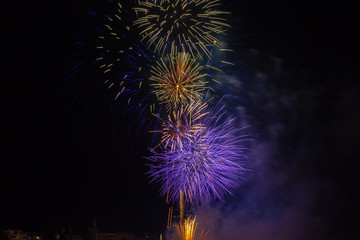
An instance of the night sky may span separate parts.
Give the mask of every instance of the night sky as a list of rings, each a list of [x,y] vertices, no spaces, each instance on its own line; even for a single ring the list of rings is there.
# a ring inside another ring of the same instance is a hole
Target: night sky
[[[237,92],[235,87],[228,101],[244,123],[251,125],[254,141],[248,153],[249,157],[247,180],[238,191],[223,202],[214,202],[209,208],[199,210],[199,220],[210,228],[209,239],[313,239],[358,239],[357,229],[360,223],[357,162],[359,154],[360,119],[358,70],[359,66],[356,35],[359,27],[357,13],[353,6],[325,1],[255,1],[238,2],[230,8],[237,22],[232,41],[237,43],[241,68],[227,74],[226,80],[245,79],[246,87]],[[137,124],[130,118],[122,117],[125,101],[117,103],[110,107],[106,104],[111,98],[103,88],[72,101],[81,94],[82,87],[64,88],[66,79],[71,73],[70,56],[74,54],[73,44],[93,28],[88,11],[100,11],[107,5],[107,1],[16,1],[5,5],[1,15],[3,44],[0,106],[2,119],[1,129],[2,141],[0,155],[1,162],[0,185],[2,202],[0,206],[0,226],[40,232],[52,232],[69,225],[76,232],[85,232],[95,216],[98,228],[104,232],[160,233],[165,230],[167,214],[166,200],[158,195],[159,185],[148,183],[144,156],[148,155],[149,137],[143,130],[136,134]],[[90,70],[81,77],[95,84],[97,75]],[[246,98],[246,102],[237,102],[236,94]]]

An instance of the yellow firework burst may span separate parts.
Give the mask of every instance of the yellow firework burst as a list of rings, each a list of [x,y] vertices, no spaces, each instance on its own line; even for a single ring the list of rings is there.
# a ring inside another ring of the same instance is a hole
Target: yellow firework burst
[[[201,56],[203,52],[208,56],[210,56],[209,46],[220,46],[221,44],[217,36],[225,33],[227,27],[229,27],[224,16],[230,12],[218,10],[221,5],[220,0],[140,0],[138,7],[133,8],[139,17],[134,23],[140,30],[140,35],[149,47],[153,47],[154,51],[163,54],[173,43],[177,46],[182,46],[194,56],[195,54]]]
[[[206,83],[203,79],[206,75],[200,73],[202,66],[196,63],[196,59],[192,59],[190,54],[183,52],[178,53],[172,53],[166,58],[162,58],[152,67],[150,79],[150,86],[153,87],[153,91],[160,102],[165,104],[168,109],[177,107],[188,103],[191,101],[196,101],[200,99]]]

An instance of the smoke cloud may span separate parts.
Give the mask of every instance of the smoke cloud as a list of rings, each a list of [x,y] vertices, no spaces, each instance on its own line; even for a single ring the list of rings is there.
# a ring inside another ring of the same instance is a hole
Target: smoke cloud
[[[297,69],[292,66],[286,66],[284,59],[268,56],[252,49],[248,56],[256,70],[251,73],[248,81],[246,101],[239,101],[236,95],[227,96],[227,105],[234,109],[242,121],[242,125],[252,125],[254,141],[249,157],[247,180],[234,195],[224,202],[217,202],[196,212],[199,222],[198,231],[203,228],[210,229],[206,239],[213,240],[242,240],[323,239],[342,239],[346,237],[352,238],[355,227],[355,213],[350,214],[343,211],[345,205],[356,206],[355,199],[349,200],[350,185],[343,187],[352,180],[341,172],[345,168],[341,163],[353,156],[356,147],[351,142],[360,132],[355,121],[359,122],[359,111],[356,107],[358,89],[353,86],[347,86],[334,92],[315,79],[319,75],[307,69]],[[222,77],[222,81],[239,88],[242,83],[237,77],[227,75]],[[350,176],[354,176],[351,171],[347,170]],[[352,208],[356,212],[359,208]]]

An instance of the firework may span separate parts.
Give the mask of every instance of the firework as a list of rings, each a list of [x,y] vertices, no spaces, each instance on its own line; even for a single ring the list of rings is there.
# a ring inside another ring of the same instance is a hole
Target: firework
[[[235,119],[230,117],[226,117],[222,107],[217,106],[207,113],[205,108],[194,114],[199,118],[190,120],[192,114],[182,115],[182,119],[165,122],[164,125],[169,127],[163,129],[164,136],[161,150],[152,149],[153,155],[147,158],[152,161],[149,172],[152,181],[156,181],[161,183],[161,195],[167,195],[170,202],[178,202],[182,192],[184,193],[186,202],[196,205],[199,204],[209,203],[211,199],[218,199],[222,200],[226,194],[231,194],[232,190],[240,184],[242,179],[241,176],[245,171],[243,166],[246,158],[244,152],[246,148],[240,145],[242,141],[246,141],[245,135],[240,135],[241,129],[234,128],[232,125]]]
[[[103,73],[104,84],[113,94],[113,101],[123,97],[127,103],[127,109],[123,112],[127,113],[134,113],[137,109],[139,114],[138,119],[146,109],[151,112],[156,111],[157,107],[153,100],[148,82],[148,75],[153,59],[153,52],[145,46],[142,42],[138,41],[138,36],[131,29],[131,24],[135,16],[132,11],[128,11],[126,7],[117,2],[112,11],[110,15],[105,15],[104,27],[99,29],[96,44],[96,48],[98,51],[98,56],[96,59],[96,64]]]
[[[75,96],[73,103],[84,109],[84,118],[96,116],[104,116],[111,112],[111,119],[114,119],[114,125],[101,126],[100,121],[91,121],[89,128],[91,134],[99,129],[110,129],[105,133],[101,133],[102,137],[106,135],[124,137],[123,132],[119,133],[121,128],[119,124],[124,116],[136,122],[136,128],[131,129],[137,136],[142,129],[147,135],[151,129],[158,128],[158,119],[154,119],[151,114],[161,111],[160,107],[151,91],[148,80],[154,53],[141,42],[138,35],[133,29],[132,23],[136,17],[132,7],[132,2],[112,1],[97,11],[90,11],[87,17],[92,26],[88,29],[82,28],[81,36],[74,45],[74,53],[70,59],[70,73],[65,82],[65,89]],[[156,135],[152,135],[151,145],[155,140]]]
[[[180,222],[176,227],[178,234],[180,240],[193,240],[197,239],[201,240],[206,234],[203,229],[199,237],[196,238],[196,230],[197,226],[196,219],[196,215],[193,219],[190,215],[189,217],[185,219],[183,223]]]
[[[202,68],[196,61],[196,59],[192,59],[190,54],[183,52],[179,52],[173,51],[165,60],[162,58],[152,67],[150,79],[151,83],[149,85],[153,87],[153,91],[160,102],[165,104],[167,108],[176,108],[177,106],[186,104],[191,101],[195,101],[201,98],[202,92],[205,88],[206,82],[202,79],[207,75],[199,73]]]
[[[165,118],[164,119],[160,119],[162,123],[161,125],[162,129],[154,132],[161,133],[162,137],[160,143],[164,148],[168,148],[168,146],[171,150],[175,150],[177,146],[178,147],[182,148],[183,145],[182,140],[189,140],[200,131],[202,131],[205,125],[199,120],[209,113],[204,110],[207,108],[207,102],[203,103],[200,101],[196,102],[192,102],[188,105],[182,106],[174,111]]]
[[[122,5],[119,1],[115,1],[105,7],[109,7],[104,15],[99,13],[98,14],[94,13],[93,14],[97,19],[96,27],[97,31],[96,32],[97,36],[94,42],[97,51],[97,55],[94,66],[97,66],[107,79],[106,84],[110,87],[108,88],[116,87],[109,78],[116,76],[121,72],[128,70],[124,65],[124,62],[128,61],[128,53],[132,51],[134,47],[137,43],[135,34],[131,30],[131,19],[135,18],[131,11],[126,10],[127,6]],[[98,27],[98,22],[103,23]]]
[[[220,0],[177,0],[173,1],[167,0],[140,0],[138,6],[134,8],[135,12],[139,15],[138,19],[134,21],[134,25],[138,27],[143,41],[156,52],[163,54],[173,44],[183,47],[193,55],[202,55],[204,52],[208,57],[210,54],[210,47],[215,45],[218,46],[222,45],[216,35],[224,34],[228,25],[224,16],[230,13],[218,10],[221,5]]]

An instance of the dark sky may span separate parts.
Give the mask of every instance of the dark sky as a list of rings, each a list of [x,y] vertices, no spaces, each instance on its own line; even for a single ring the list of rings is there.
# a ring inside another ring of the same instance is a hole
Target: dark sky
[[[75,231],[85,231],[96,215],[98,227],[103,231],[162,232],[166,224],[167,210],[164,199],[158,196],[158,185],[149,185],[145,175],[145,160],[141,157],[147,154],[148,140],[144,133],[133,134],[136,124],[121,116],[124,103],[117,104],[111,110],[104,104],[109,98],[103,90],[71,103],[77,94],[76,89],[63,91],[64,81],[69,75],[69,58],[74,52],[73,43],[92,27],[87,14],[89,10],[100,11],[108,1],[81,1],[45,1],[16,1],[4,6],[1,21],[6,26],[2,30],[3,47],[2,62],[1,101],[2,131],[0,184],[3,202],[0,206],[0,225],[25,229],[31,231],[51,231],[65,224],[72,226]],[[249,160],[249,167],[260,175],[252,174],[248,176],[249,181],[233,200],[214,204],[214,211],[238,224],[246,222],[253,231],[261,227],[266,232],[267,228],[253,223],[258,221],[256,211],[265,212],[260,219],[274,219],[276,214],[265,210],[288,201],[289,205],[299,207],[298,213],[307,208],[302,205],[310,201],[309,215],[301,216],[302,221],[316,214],[321,220],[321,236],[342,240],[341,236],[354,237],[360,211],[355,193],[358,189],[355,164],[359,151],[356,145],[359,133],[359,84],[355,72],[359,67],[355,51],[358,22],[353,6],[325,1],[245,1],[231,7],[233,14],[239,19],[234,42],[240,42],[241,62],[248,66],[247,79],[249,104],[238,108],[248,123],[253,125],[255,141]],[[84,116],[88,103],[92,109],[95,102],[100,102],[105,106]],[[289,182],[289,186],[273,187],[276,181]],[[294,186],[303,186],[293,194],[288,194]],[[240,202],[249,207],[246,215],[244,208],[239,206]],[[263,207],[256,209],[250,202],[258,203]],[[94,82],[96,75],[86,74]],[[263,159],[267,157],[278,161],[270,162]],[[267,174],[271,170],[279,175]],[[299,194],[296,202],[291,199]],[[228,215],[230,209],[235,209],[232,214]],[[311,194],[317,196],[309,200]]]

